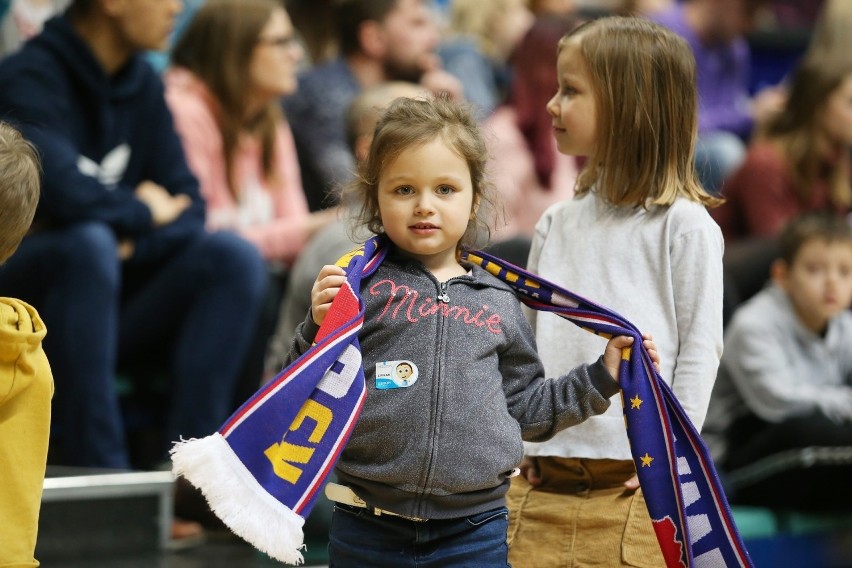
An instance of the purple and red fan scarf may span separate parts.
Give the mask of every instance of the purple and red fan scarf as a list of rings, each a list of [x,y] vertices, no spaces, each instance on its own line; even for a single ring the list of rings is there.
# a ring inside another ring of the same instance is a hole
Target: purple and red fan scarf
[[[352,431],[367,395],[358,335],[363,324],[364,305],[360,298],[360,280],[376,271],[388,251],[382,238],[375,237],[337,262],[347,271],[347,281],[336,297],[312,347],[242,405],[217,432],[204,438],[179,441],[172,450],[173,471],[200,489],[215,513],[238,535],[275,559],[291,564],[302,564],[303,533],[302,527]],[[736,528],[708,450],[668,386],[656,372],[638,330],[621,316],[499,259],[481,252],[464,252],[463,259],[479,265],[514,288],[521,302],[536,310],[550,311],[603,338],[622,334],[634,337],[634,347],[625,351],[619,376],[627,432],[636,468],[667,568],[724,568],[753,566]]]

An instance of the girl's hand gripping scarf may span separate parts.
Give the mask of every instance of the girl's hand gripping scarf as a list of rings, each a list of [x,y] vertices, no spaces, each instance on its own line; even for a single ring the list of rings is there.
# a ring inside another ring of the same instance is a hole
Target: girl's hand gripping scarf
[[[273,558],[294,565],[302,564],[303,533],[302,527],[355,424],[366,396],[366,390],[358,335],[363,323],[364,307],[360,297],[360,280],[375,271],[387,253],[379,239],[373,239],[337,262],[347,271],[347,281],[336,296],[311,348],[264,386],[234,413],[216,433],[201,439],[181,440],[171,450],[174,474],[183,476],[202,491],[214,512],[233,532]]]
[[[668,568],[725,568],[753,566],[735,525],[725,496],[706,446],[669,387],[657,373],[643,344],[642,335],[635,326],[607,308],[597,305],[513,265],[482,252],[464,252],[462,258],[474,264],[478,264],[514,288],[523,303],[533,309],[552,312],[591,332],[607,337],[625,335],[634,337],[634,349],[625,349],[619,374],[625,421],[631,451],[659,544]]]
[[[179,441],[172,450],[173,471],[200,489],[215,512],[234,532],[271,557],[290,564],[302,564],[303,526],[360,413],[366,394],[358,335],[363,323],[364,307],[360,297],[360,280],[375,271],[387,252],[383,239],[377,236],[337,262],[347,271],[347,282],[341,289],[317,335],[315,345],[263,387],[227,420],[218,432],[205,438]],[[620,372],[625,418],[632,452],[667,568],[752,567],[732,517],[705,445],[666,384],[657,375],[637,329],[616,314],[485,253],[463,253],[464,258],[483,267],[515,288],[522,302],[534,309],[551,311],[592,332],[604,336],[633,335],[637,349],[626,350]]]

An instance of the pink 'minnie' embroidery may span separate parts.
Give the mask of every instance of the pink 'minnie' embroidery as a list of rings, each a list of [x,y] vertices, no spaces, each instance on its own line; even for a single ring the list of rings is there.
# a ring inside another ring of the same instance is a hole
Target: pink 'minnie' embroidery
[[[390,279],[384,279],[373,284],[369,289],[370,295],[377,296],[387,293],[387,301],[376,321],[381,321],[387,314],[390,319],[395,319],[403,312],[408,322],[415,323],[426,317],[440,315],[444,317],[462,321],[467,325],[478,328],[484,327],[493,334],[501,334],[500,324],[502,320],[500,315],[495,313],[488,314],[489,306],[483,305],[474,314],[467,307],[435,302],[433,298],[427,297],[420,300],[418,292],[405,285],[398,285]]]

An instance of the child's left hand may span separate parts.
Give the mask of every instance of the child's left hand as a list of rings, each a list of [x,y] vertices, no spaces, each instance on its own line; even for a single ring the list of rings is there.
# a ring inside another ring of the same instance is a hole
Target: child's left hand
[[[620,362],[622,358],[622,350],[627,347],[631,346],[633,342],[633,337],[629,336],[617,336],[610,339],[606,346],[604,354],[604,364],[612,377],[617,381],[619,377]],[[660,372],[660,361],[656,346],[650,334],[643,334],[643,344],[650,356],[657,372]]]

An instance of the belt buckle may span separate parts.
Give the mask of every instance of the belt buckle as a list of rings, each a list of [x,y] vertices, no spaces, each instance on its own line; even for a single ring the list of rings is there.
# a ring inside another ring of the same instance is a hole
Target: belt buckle
[[[399,514],[386,510],[374,507],[368,504],[356,494],[351,488],[340,484],[330,482],[325,485],[324,493],[329,500],[359,508],[365,508],[371,513],[377,516],[386,515],[398,517],[414,522],[424,522],[429,519],[426,519]]]
[[[340,484],[330,482],[325,485],[324,492],[329,500],[348,505],[361,508],[368,508],[368,504],[359,497],[354,492],[351,488]]]

